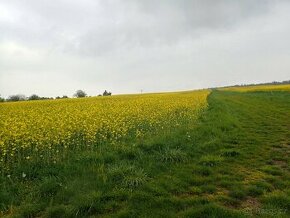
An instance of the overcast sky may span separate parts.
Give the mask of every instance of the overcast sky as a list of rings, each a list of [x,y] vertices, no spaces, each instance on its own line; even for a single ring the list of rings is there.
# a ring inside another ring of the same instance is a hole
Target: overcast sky
[[[56,0],[0,0],[0,94],[4,97],[14,94],[22,93],[28,96],[34,93],[44,96],[71,95],[78,89],[83,89],[90,95],[96,95],[106,89],[115,93],[139,93],[141,89],[146,92],[185,90],[245,83],[290,80],[290,1],[284,0],[161,0]]]

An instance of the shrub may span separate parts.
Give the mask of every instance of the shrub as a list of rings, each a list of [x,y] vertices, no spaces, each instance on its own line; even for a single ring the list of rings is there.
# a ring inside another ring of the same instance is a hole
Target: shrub
[[[39,100],[40,98],[38,95],[34,94],[32,95],[27,99],[30,100]]]
[[[88,95],[82,90],[77,90],[75,94],[73,95],[78,98],[86,97]]]
[[[9,101],[21,101],[26,100],[26,99],[25,95],[19,94],[15,95],[8,96],[10,97],[6,100]]]

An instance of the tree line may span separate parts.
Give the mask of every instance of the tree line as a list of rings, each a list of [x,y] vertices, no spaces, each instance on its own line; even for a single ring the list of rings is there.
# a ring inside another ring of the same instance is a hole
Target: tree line
[[[54,97],[56,98],[50,97],[42,97],[36,94],[32,94],[31,96],[27,97],[25,95],[21,94],[15,94],[17,95],[12,95],[7,98],[8,99],[2,98],[0,95],[0,102],[10,102],[23,101],[42,100],[46,100],[61,99],[65,99],[70,98],[66,95],[61,96]],[[77,90],[73,96],[73,97],[80,98],[88,97],[88,96],[85,91],[81,90]],[[113,94],[111,93],[106,90],[102,93],[104,94],[100,94],[97,96],[110,96]]]
[[[259,83],[243,84],[238,84],[231,86],[225,86],[221,88],[236,87],[241,87],[254,86],[269,85],[277,85],[290,84],[290,80],[284,80],[286,81],[282,81],[280,82],[276,81],[264,83]]]

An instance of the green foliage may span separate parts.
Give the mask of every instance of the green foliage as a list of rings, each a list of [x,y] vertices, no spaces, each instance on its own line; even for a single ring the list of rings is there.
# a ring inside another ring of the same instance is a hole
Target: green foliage
[[[27,99],[30,100],[39,100],[40,98],[38,95],[34,94],[32,95]]]
[[[112,93],[105,90],[103,93],[103,96],[111,96],[112,94]]]
[[[18,101],[22,101],[26,100],[26,96],[21,94],[16,94],[18,95],[12,95],[8,97],[7,101],[13,101],[11,102]]]
[[[77,90],[75,94],[74,95],[75,97],[80,98],[86,97],[88,95],[82,90]]]

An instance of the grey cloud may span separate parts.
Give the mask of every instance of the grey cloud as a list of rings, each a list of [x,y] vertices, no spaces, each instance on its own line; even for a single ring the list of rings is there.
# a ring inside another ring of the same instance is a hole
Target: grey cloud
[[[143,47],[154,46],[171,45],[179,42],[185,38],[196,39],[209,31],[222,30],[226,30],[237,26],[251,18],[262,15],[268,12],[270,6],[269,1],[233,1],[225,0],[211,1],[207,0],[203,1],[188,1],[184,0],[180,1],[163,1],[156,3],[156,1],[148,0],[150,1],[128,1],[124,2],[116,1],[122,6],[117,10],[113,10],[113,14],[105,15],[110,25],[104,26],[90,26],[89,31],[84,33],[81,37],[77,38],[77,51],[87,54],[98,55],[112,50],[121,48],[128,49],[139,46]],[[115,1],[109,1],[106,5],[107,9],[111,9]],[[76,47],[69,43],[68,48],[76,48]]]
[[[158,91],[201,88],[211,86],[239,83],[264,81],[289,79],[290,64],[288,64],[290,47],[288,40],[290,36],[289,19],[290,2],[285,0],[184,0],[142,0],[138,1],[132,0],[60,0],[56,1],[46,0],[1,0],[0,5],[0,94],[7,95],[23,91],[27,94],[34,92],[45,95],[55,95],[68,94],[82,87],[92,94],[96,94],[104,89],[111,89],[114,93],[135,92],[141,89],[145,91]]]
[[[144,46],[142,47],[177,43],[184,38],[194,38],[199,37],[207,31],[211,31],[230,28],[253,17],[266,13],[271,5],[269,0],[243,1],[217,0],[190,1],[186,0],[177,1],[173,0],[156,2],[152,0],[136,1],[120,1],[116,0],[104,1],[70,1],[66,0],[54,1],[45,0],[41,1],[34,0],[24,1],[11,0],[6,2],[6,6],[16,8],[19,21],[8,26],[2,23],[0,30],[9,38],[32,43],[72,52],[90,55],[99,55],[122,48],[127,49],[138,46]]]

